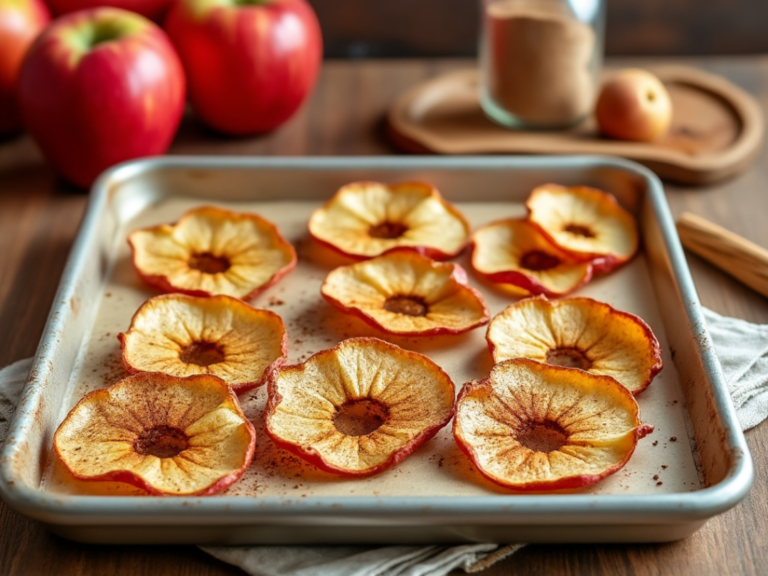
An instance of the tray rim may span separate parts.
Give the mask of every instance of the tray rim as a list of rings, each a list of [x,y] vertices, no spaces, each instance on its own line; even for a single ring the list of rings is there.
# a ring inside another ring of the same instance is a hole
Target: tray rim
[[[0,458],[0,497],[14,509],[34,518],[60,525],[132,525],[148,522],[171,525],[197,518],[209,524],[288,523],[323,518],[330,524],[365,520],[389,524],[399,521],[434,523],[438,521],[477,522],[488,525],[510,523],[510,514],[534,524],[551,522],[584,523],[586,513],[589,522],[676,523],[707,519],[736,505],[748,493],[754,478],[753,464],[704,322],[700,304],[660,181],[650,170],[632,161],[609,156],[473,156],[451,157],[422,156],[322,157],[279,157],[175,156],[151,157],[123,163],[104,172],[93,186],[86,212],[66,264],[32,367],[40,382],[52,371],[51,361],[56,346],[51,337],[59,332],[73,313],[66,304],[75,294],[85,261],[82,255],[98,233],[98,219],[108,202],[114,186],[148,170],[165,169],[394,169],[571,168],[604,167],[627,171],[644,180],[683,299],[685,312],[695,332],[697,349],[711,381],[714,402],[723,421],[726,443],[731,449],[731,463],[727,476],[716,485],[691,492],[654,495],[601,495],[567,494],[544,495],[494,494],[457,499],[449,496],[419,497],[385,497],[363,496],[302,498],[221,496],[215,498],[183,497],[53,495],[18,482],[12,471],[13,457],[33,421],[36,406],[42,401],[43,388],[25,385]]]

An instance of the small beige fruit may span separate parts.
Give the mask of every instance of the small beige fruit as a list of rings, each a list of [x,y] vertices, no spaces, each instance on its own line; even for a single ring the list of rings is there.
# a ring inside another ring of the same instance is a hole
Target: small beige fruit
[[[643,141],[652,141],[663,135],[668,130],[672,117],[672,105],[668,92],[660,80],[650,72],[640,69],[623,69],[614,74],[603,86],[598,98],[596,108],[596,118],[601,132],[607,136],[624,140]]]

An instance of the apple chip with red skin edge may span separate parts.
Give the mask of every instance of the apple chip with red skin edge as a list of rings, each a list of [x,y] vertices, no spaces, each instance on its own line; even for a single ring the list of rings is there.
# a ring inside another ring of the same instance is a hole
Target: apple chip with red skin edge
[[[632,215],[621,207],[613,195],[594,188],[584,186],[566,187],[555,184],[548,184],[535,188],[526,203],[529,213],[528,218],[550,241],[569,253],[576,259],[592,261],[594,272],[600,274],[607,273],[630,260],[638,250],[639,240],[636,223]]]
[[[244,415],[235,395],[221,379],[212,376],[200,375],[183,378],[154,373],[143,373],[128,377],[107,388],[89,393],[71,410],[54,435],[54,448],[62,463],[76,479],[91,481],[115,481],[128,483],[156,495],[211,495],[223,491],[240,477],[251,463],[255,448],[256,434],[253,426]]]
[[[406,182],[389,185],[376,182],[356,182],[344,186],[322,207],[313,213],[309,222],[309,233],[320,243],[354,259],[364,259],[378,256],[398,247],[408,247],[437,260],[453,258],[463,250],[469,237],[470,227],[466,219],[452,204],[448,203],[431,184],[419,182]]]
[[[487,378],[464,385],[457,401],[453,430],[458,446],[466,453],[482,474],[495,483],[508,488],[524,491],[545,491],[579,488],[593,484],[622,468],[632,455],[639,439],[652,432],[654,427],[640,422],[637,403],[626,389],[611,378],[518,358],[496,364]]]
[[[273,312],[254,308],[239,299],[227,296],[196,297],[179,294],[167,294],[152,298],[143,304],[135,314],[127,331],[117,335],[121,343],[123,364],[129,373],[146,372],[160,372],[173,376],[184,377],[197,374],[209,374],[221,378],[238,393],[260,386],[272,370],[285,363],[287,355],[287,336],[283,320]]]
[[[515,286],[533,295],[561,296],[570,293],[591,280],[593,270],[591,263],[575,259],[566,251],[559,248],[547,239],[536,226],[523,219],[507,219],[488,224],[478,229],[473,235],[472,248],[472,266],[477,274],[493,283]]]
[[[173,225],[165,224],[132,232],[127,239],[132,250],[134,267],[141,278],[148,284],[165,292],[180,292],[194,296],[225,295],[248,300],[275,283],[294,268],[297,258],[293,246],[284,239],[274,224],[256,214],[240,213],[213,206],[205,206],[188,211]]]
[[[410,249],[398,249],[376,258],[337,268],[329,273],[321,289],[323,297],[342,312],[358,316],[370,325],[392,334],[407,336],[419,336],[462,333],[487,323],[490,316],[480,293],[468,285],[465,271],[458,264],[437,262]]]
[[[577,368],[594,374],[612,377],[636,396],[643,391],[663,367],[659,342],[647,324],[637,316],[617,310],[605,303],[587,298],[569,298],[551,301],[542,296],[521,300],[509,306],[491,321],[487,333],[489,348],[495,362],[521,357],[572,369]]]
[[[265,411],[265,430],[276,443],[323,470],[346,476],[370,476],[398,464],[447,424],[452,416],[455,394],[453,382],[442,369],[426,357],[375,338],[352,338],[343,341],[333,348],[319,352],[300,365],[283,367],[273,372],[268,385],[269,397]]]

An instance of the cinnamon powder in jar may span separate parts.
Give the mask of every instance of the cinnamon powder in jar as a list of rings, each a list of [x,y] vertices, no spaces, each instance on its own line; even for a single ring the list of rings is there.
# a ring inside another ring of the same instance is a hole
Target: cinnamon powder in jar
[[[486,3],[484,11],[486,37],[484,41],[483,68],[485,89],[495,105],[513,117],[517,124],[539,127],[562,127],[574,124],[589,114],[593,105],[596,91],[595,67],[592,62],[596,46],[596,36],[592,26],[576,19],[564,2],[553,0],[499,0]],[[491,110],[490,115],[499,121],[498,115]]]

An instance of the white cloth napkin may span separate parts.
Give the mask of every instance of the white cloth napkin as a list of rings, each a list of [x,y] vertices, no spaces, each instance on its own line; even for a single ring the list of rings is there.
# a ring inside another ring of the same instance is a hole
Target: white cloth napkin
[[[442,576],[459,567],[468,573],[475,573],[514,553],[526,544],[519,544],[501,547],[496,544],[473,544],[453,546],[392,546],[380,547],[346,546],[342,547],[326,546],[264,546],[200,547],[206,552],[223,561],[238,566],[252,576]]]
[[[252,576],[442,576],[459,567],[468,573],[478,572],[519,550],[524,544],[501,546],[491,543],[450,546],[388,546],[384,547],[344,546],[233,546],[201,547],[204,551],[224,561],[239,567]],[[704,308],[704,314],[742,429],[746,430],[755,426],[768,417],[768,325],[757,325],[740,320],[721,316]],[[8,426],[31,365],[31,359],[24,359],[0,370],[0,446],[4,442]]]
[[[723,316],[703,307],[705,320],[726,380],[739,422],[744,431],[751,429],[768,417],[768,325],[753,324],[739,319]]]

